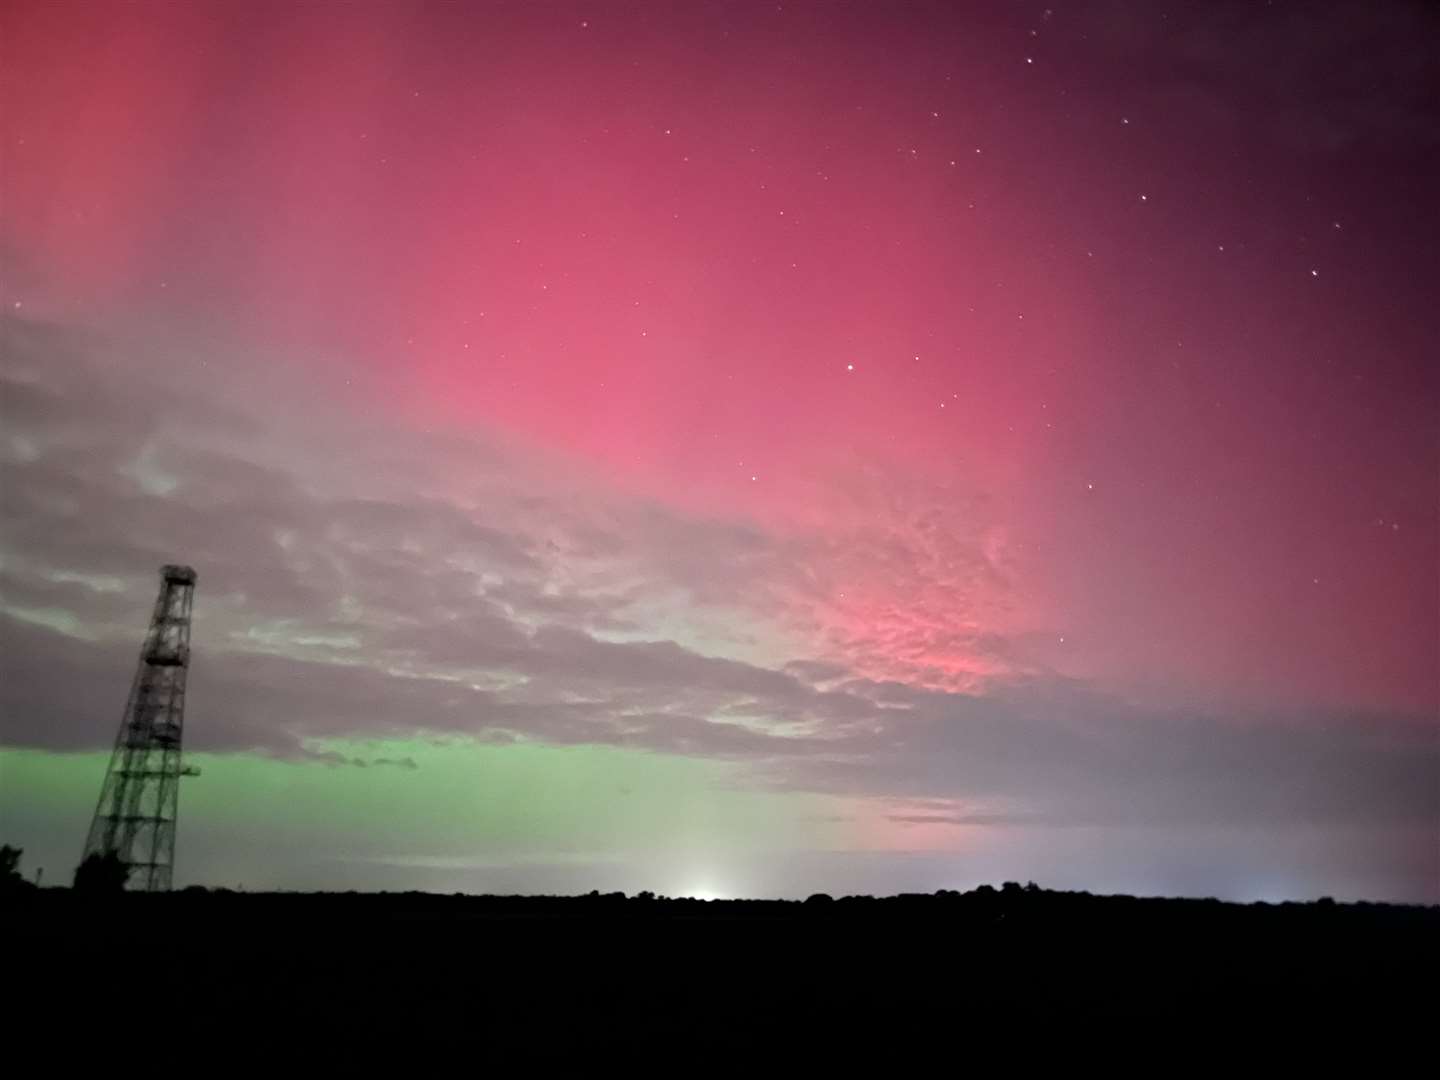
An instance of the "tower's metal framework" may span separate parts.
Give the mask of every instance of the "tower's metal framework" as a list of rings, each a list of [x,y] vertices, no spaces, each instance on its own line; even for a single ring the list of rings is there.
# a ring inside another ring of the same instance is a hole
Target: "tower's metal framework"
[[[82,857],[114,855],[129,869],[128,887],[141,891],[167,891],[171,886],[180,777],[196,773],[182,762],[182,733],[193,595],[197,574],[190,566],[166,565],[160,571],[161,585]]]

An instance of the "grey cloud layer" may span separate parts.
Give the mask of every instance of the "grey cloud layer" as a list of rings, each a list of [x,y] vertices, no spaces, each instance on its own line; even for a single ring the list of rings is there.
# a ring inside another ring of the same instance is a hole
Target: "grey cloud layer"
[[[1039,671],[993,682],[982,696],[886,681],[834,656],[776,656],[768,666],[740,658],[719,617],[685,641],[652,623],[662,598],[679,595],[701,623],[708,607],[755,607],[760,624],[804,603],[805,587],[862,562],[933,565],[918,592],[940,611],[992,590],[998,572],[982,535],[939,511],[857,501],[857,529],[811,543],[770,537],[745,523],[702,520],[558,479],[543,461],[490,445],[314,422],[300,452],[286,448],[279,432],[236,408],[222,410],[176,384],[158,390],[121,378],[72,334],[9,318],[4,330],[1,549],[0,706],[5,744],[63,749],[103,747],[112,738],[160,563],[181,558],[200,567],[190,743],[196,749],[257,751],[284,756],[327,755],[326,739],[376,736],[539,740],[723,757],[747,764],[756,784],[892,800],[897,824],[1431,825],[1440,819],[1434,728],[1395,717],[1218,718],[1134,707]],[[901,626],[899,646],[943,648],[947,637],[967,634],[963,620],[914,634]],[[1011,643],[971,636],[964,645],[1002,655]],[[336,763],[413,767],[413,761],[340,757]],[[864,645],[898,645],[882,627]]]

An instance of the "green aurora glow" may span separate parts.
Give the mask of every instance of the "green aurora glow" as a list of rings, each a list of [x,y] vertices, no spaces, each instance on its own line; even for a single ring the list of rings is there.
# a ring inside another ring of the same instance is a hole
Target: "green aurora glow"
[[[601,746],[556,747],[532,743],[492,744],[458,739],[331,742],[310,747],[314,752],[370,762],[364,766],[316,760],[283,760],[253,753],[189,754],[202,776],[187,780],[182,790],[177,883],[231,884],[282,853],[324,850],[337,859],[384,865],[473,867],[522,861],[610,860],[643,855],[653,861],[677,864],[794,848],[830,848],[842,839],[841,801],[825,796],[746,789],[742,768],[723,762]],[[7,750],[0,754],[0,819],[43,840],[26,852],[26,865],[68,875],[99,789],[107,754]],[[303,866],[278,871],[275,887],[311,887]],[[415,768],[376,761],[413,761]]]

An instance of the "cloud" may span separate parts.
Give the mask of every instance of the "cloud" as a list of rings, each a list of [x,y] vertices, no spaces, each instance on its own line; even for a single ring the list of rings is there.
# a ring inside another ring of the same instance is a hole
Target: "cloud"
[[[200,569],[187,740],[192,750],[239,751],[411,770],[410,758],[359,758],[326,749],[327,741],[363,738],[519,740],[616,746],[737,761],[759,787],[825,792],[873,802],[894,827],[1109,824],[1247,826],[1329,822],[1379,827],[1440,822],[1434,728],[1403,717],[1215,715],[1131,704],[1022,661],[1001,535],[983,499],[856,476],[827,530],[764,531],[753,523],[685,514],[609,488],[602,480],[488,436],[469,440],[355,424],[318,409],[297,440],[240,394],[217,406],[195,383],[150,381],[80,335],[11,318],[3,326],[0,552],[0,711],[5,745],[63,750],[106,747],[112,739],[162,562],[191,561]]]
[[[855,757],[812,762],[809,782],[822,790],[852,791],[862,787],[897,801],[891,816],[937,824],[995,824],[1196,826],[1361,824],[1382,827],[1440,822],[1440,794],[1432,780],[1440,769],[1440,751],[1432,725],[1421,719],[1330,714],[1222,716],[1131,704],[1069,680],[1021,680],[991,689],[982,697],[908,688],[892,691],[904,721],[863,743]]]

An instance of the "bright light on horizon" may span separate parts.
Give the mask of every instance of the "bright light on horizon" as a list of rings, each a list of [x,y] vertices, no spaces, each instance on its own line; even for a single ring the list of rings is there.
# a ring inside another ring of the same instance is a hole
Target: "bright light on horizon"
[[[703,885],[680,891],[676,894],[678,898],[685,898],[706,901],[713,901],[734,899],[731,895],[717,891],[707,885]]]

